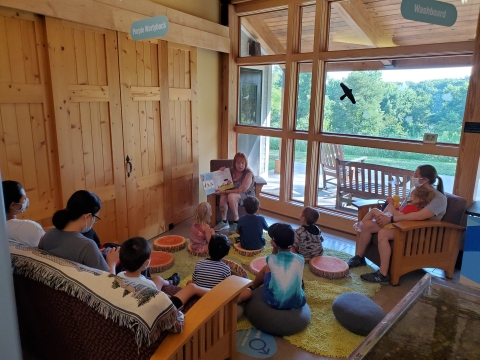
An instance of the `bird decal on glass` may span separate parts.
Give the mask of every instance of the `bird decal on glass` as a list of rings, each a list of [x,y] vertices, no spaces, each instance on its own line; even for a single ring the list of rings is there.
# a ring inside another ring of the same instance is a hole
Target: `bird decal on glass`
[[[349,89],[345,84],[341,83],[339,84],[344,92],[344,96],[343,94],[340,98],[340,100],[344,100],[345,97],[348,97],[352,103],[353,104],[357,103],[353,95],[352,90],[353,89]]]

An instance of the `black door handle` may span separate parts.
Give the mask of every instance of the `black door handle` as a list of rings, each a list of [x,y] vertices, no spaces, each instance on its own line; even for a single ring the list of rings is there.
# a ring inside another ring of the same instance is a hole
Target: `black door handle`
[[[126,162],[129,166],[129,170],[127,172],[127,177],[130,177],[130,175],[132,171],[133,167],[131,161],[131,160],[127,154],[126,158]]]

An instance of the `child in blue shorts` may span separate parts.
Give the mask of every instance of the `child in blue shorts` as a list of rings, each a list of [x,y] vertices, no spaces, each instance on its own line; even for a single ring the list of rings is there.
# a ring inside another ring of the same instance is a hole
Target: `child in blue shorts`
[[[243,204],[247,213],[238,220],[237,233],[240,234],[240,239],[241,247],[246,250],[257,250],[263,248],[265,245],[265,239],[263,236],[263,230],[267,230],[268,226],[263,216],[255,215],[259,208],[260,204],[256,197],[247,197]]]
[[[266,257],[266,266],[259,273],[255,279],[251,287],[255,289],[263,284],[263,300],[272,308],[285,310],[302,308],[306,302],[305,294],[302,288],[302,281],[304,265],[304,258],[297,254],[291,252],[295,237],[293,229],[290,225],[281,223],[275,223],[268,228],[268,234],[272,239],[271,244],[278,251]]]

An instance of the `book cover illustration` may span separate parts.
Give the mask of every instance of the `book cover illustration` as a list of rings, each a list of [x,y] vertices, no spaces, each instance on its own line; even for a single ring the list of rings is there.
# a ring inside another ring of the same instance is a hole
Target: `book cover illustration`
[[[234,188],[234,187],[229,168],[225,168],[225,169],[199,175],[202,182],[205,193],[207,195],[213,194],[217,189],[221,190],[225,190]]]

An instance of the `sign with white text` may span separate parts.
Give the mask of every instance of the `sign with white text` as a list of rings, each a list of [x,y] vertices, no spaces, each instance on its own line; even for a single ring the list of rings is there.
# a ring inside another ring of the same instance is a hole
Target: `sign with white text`
[[[130,33],[134,40],[142,40],[150,38],[155,38],[163,36],[167,34],[169,26],[169,22],[166,16],[162,15],[157,17],[149,18],[133,22],[131,26]]]
[[[401,13],[404,18],[410,20],[444,26],[451,26],[456,23],[457,15],[457,10],[455,6],[449,3],[432,0],[402,0],[401,7]]]

